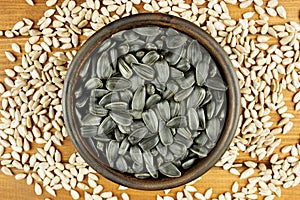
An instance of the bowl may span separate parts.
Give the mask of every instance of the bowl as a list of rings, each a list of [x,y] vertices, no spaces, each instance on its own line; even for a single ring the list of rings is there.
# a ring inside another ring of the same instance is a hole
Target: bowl
[[[98,31],[84,43],[70,64],[64,85],[63,94],[63,112],[66,128],[75,147],[84,160],[100,174],[116,183],[132,188],[146,190],[158,190],[176,187],[187,183],[199,177],[209,170],[221,157],[227,149],[233,139],[237,126],[240,109],[240,97],[239,86],[233,66],[227,55],[219,44],[203,30],[192,23],[178,17],[162,14],[138,14],[114,21]]]

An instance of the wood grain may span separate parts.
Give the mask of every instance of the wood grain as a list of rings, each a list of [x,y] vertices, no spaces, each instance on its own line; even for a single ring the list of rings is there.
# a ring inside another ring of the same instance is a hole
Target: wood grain
[[[0,30],[8,30],[18,21],[25,17],[34,20],[36,23],[39,18],[43,16],[43,12],[48,8],[44,4],[45,1],[41,0],[36,0],[36,6],[33,7],[26,4],[25,0],[17,0],[13,1],[9,0],[0,0]],[[1,200],[24,200],[43,199],[47,197],[53,198],[44,191],[41,196],[36,196],[32,185],[27,186],[25,180],[17,181],[12,177],[5,176],[3,173],[0,173],[0,188]],[[238,178],[219,168],[215,167],[203,176],[201,181],[198,181],[195,185],[200,192],[202,192],[211,187],[213,188],[213,197],[217,197],[218,194],[228,191],[230,191],[232,182],[233,183],[236,179],[241,185],[246,184],[246,180],[239,180]],[[285,100],[289,107],[289,111],[295,115],[293,121],[295,125],[292,130],[286,135],[281,135],[278,137],[282,138],[282,142],[281,146],[299,143],[300,119],[300,114],[293,111],[294,104],[291,101],[292,96],[290,92],[285,92]],[[4,76],[4,69],[13,67],[15,65],[8,62],[5,57],[4,51],[11,50],[11,43],[16,42],[22,45],[29,38],[25,37],[19,37],[11,39],[0,37],[0,80],[3,80]],[[270,24],[275,24],[287,22],[292,20],[299,22],[300,0],[281,0],[280,4],[285,6],[288,16],[286,20],[282,20],[277,17],[270,20]],[[142,199],[155,199],[157,194],[163,194],[163,191],[143,191],[128,189],[127,192],[133,200]],[[283,193],[281,199],[296,199],[300,197],[300,186],[298,185],[297,187],[288,189],[283,189]],[[66,163],[69,155],[75,151],[75,149],[68,138],[64,143],[62,147],[59,148],[63,154],[63,159]],[[118,185],[111,182],[101,176],[100,182],[104,187],[106,191],[113,191],[118,197],[123,191],[117,191]],[[232,17],[236,19],[241,18],[241,13],[253,8],[247,8],[242,11],[236,6],[228,6]],[[56,199],[62,199],[67,200],[71,198],[68,192],[64,190],[58,191]],[[248,154],[241,154],[236,161],[239,163],[251,159]],[[177,191],[181,191],[182,187],[172,189],[170,195],[174,196]],[[278,115],[272,115],[274,121],[278,120]],[[18,61],[14,64],[20,64],[20,55],[18,55]],[[267,160],[262,161],[267,163]],[[78,2],[83,2],[82,0]]]

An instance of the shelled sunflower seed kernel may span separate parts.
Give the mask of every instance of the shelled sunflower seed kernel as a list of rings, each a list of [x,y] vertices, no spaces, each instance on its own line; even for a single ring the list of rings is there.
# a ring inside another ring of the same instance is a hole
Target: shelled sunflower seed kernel
[[[56,11],[52,19],[53,28],[49,26],[43,30],[33,28],[34,22],[27,18],[17,22],[10,32],[0,31],[0,35],[6,35],[15,37],[19,35],[32,37],[41,36],[35,45],[27,42],[23,49],[26,54],[19,56],[22,61],[22,65],[13,67],[16,72],[15,88],[0,85],[2,99],[0,131],[1,135],[0,142],[1,169],[9,173],[6,168],[15,174],[22,173],[28,174],[25,181],[29,184],[33,183],[33,176],[35,181],[41,179],[44,187],[48,186],[52,178],[59,175],[63,189],[70,191],[72,181],[72,188],[76,188],[78,173],[80,182],[82,178],[95,173],[92,169],[87,166],[77,154],[72,154],[67,164],[58,162],[52,166],[35,158],[30,159],[33,155],[27,153],[34,143],[39,143],[49,155],[53,155],[53,151],[58,150],[56,146],[63,142],[60,133],[64,137],[68,136],[62,122],[60,96],[56,96],[53,92],[45,91],[43,86],[58,74],[61,80],[54,79],[58,86],[62,84],[69,63],[77,51],[63,52],[56,49],[62,47],[61,37],[67,38],[73,35],[91,36],[95,31],[114,20],[143,10],[138,4],[146,3],[156,9],[156,1],[144,0],[132,0],[133,4],[126,9],[126,3],[118,0],[104,0],[100,5],[108,10],[108,5],[118,5],[116,13],[109,12],[107,17],[101,13],[99,0],[90,1],[80,4],[72,0],[66,0],[55,7]],[[273,151],[278,147],[280,140],[276,140],[277,134],[282,133],[282,126],[289,121],[293,122],[293,115],[288,112],[280,114],[280,118],[285,122],[274,129],[269,127],[270,119],[259,124],[260,119],[277,111],[281,107],[285,105],[281,92],[287,89],[294,93],[299,89],[299,33],[300,27],[299,22],[294,21],[272,25],[268,23],[270,16],[266,12],[264,6],[260,0],[251,1],[237,0],[211,1],[210,7],[205,7],[205,0],[197,0],[192,2],[190,8],[179,6],[179,1],[166,1],[162,0],[157,3],[160,12],[180,16],[200,26],[214,36],[228,54],[237,70],[242,94],[244,95],[243,113],[240,117],[240,125],[235,138],[229,149],[217,165],[222,166],[226,169],[238,169],[245,166],[234,163],[240,151],[249,153],[253,159],[272,155]],[[280,159],[270,168],[260,163],[256,169],[260,175],[248,178],[248,185],[241,187],[239,191],[226,192],[218,198],[256,198],[258,193],[268,199],[273,199],[275,195],[281,197],[281,186],[287,187],[299,184],[299,162],[293,162],[293,169],[288,162],[299,158],[300,145],[292,145],[294,158]],[[242,7],[254,5],[255,18],[237,20],[231,19],[227,4],[241,5]],[[36,58],[41,54],[36,49],[42,49],[40,44],[44,39],[52,50],[59,53],[49,56],[47,64],[40,64]],[[13,170],[11,150],[21,155],[23,172]],[[255,40],[251,38],[266,34],[277,43],[272,45],[260,44]],[[270,0],[266,7],[275,8],[279,17],[285,17],[285,11],[280,7],[277,0]],[[39,122],[40,114],[52,121],[54,118],[59,126],[50,125]],[[89,23],[81,28],[70,22],[77,17],[85,20],[82,25]],[[85,192],[86,199],[102,199],[99,194]],[[177,192],[179,199],[187,199],[192,196],[186,192]],[[40,96],[47,96],[49,103],[39,103]],[[37,133],[33,134],[31,130],[34,124],[43,134]],[[38,169],[45,171],[46,177],[40,177],[36,173]],[[198,199],[204,199],[200,192],[192,193]],[[46,4],[52,6],[58,1],[54,0],[48,0]],[[71,46],[67,44],[62,48],[68,48],[77,43],[73,41]],[[83,43],[84,38],[80,37],[79,45]],[[60,128],[54,132],[50,127]],[[273,101],[272,96],[277,96],[277,101]],[[298,157],[295,153],[295,147],[298,151]],[[72,175],[64,175],[69,171]],[[174,198],[165,195],[165,198]],[[41,66],[46,66],[42,71]],[[299,107],[297,103],[295,109]],[[34,100],[30,99],[34,96]]]
[[[100,158],[107,158],[102,161],[118,171],[134,174],[138,178],[152,177],[157,179],[160,175],[171,177],[179,177],[183,171],[189,168],[199,159],[206,157],[215,146],[225,121],[227,107],[226,94],[227,87],[223,80],[216,64],[206,50],[195,40],[172,28],[165,28],[157,26],[145,26],[121,31],[116,33],[106,40],[90,54],[79,73],[79,79],[75,84],[75,102],[77,118],[81,125],[80,130],[83,138],[92,139],[91,145]]]

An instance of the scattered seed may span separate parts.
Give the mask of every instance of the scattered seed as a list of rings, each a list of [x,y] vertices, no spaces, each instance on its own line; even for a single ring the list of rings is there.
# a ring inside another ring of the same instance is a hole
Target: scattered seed
[[[42,190],[41,186],[37,183],[35,183],[35,188],[34,186],[35,194],[39,196],[40,195],[42,194]]]
[[[11,52],[5,51],[5,54],[7,58],[10,62],[15,62],[16,60],[16,58]]]

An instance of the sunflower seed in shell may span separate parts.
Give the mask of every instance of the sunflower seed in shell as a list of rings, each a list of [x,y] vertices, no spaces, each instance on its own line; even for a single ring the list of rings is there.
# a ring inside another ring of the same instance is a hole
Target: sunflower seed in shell
[[[171,49],[175,49],[180,47],[184,45],[187,40],[187,37],[180,35],[175,35],[171,37],[167,37],[166,40],[166,46]]]
[[[150,175],[154,178],[158,178],[158,172],[157,168],[153,163],[151,164],[145,161],[146,165],[145,163],[145,166]],[[144,156],[146,155],[150,155],[149,156],[153,154],[150,153],[146,153],[148,154],[144,154]],[[145,160],[148,158],[144,157],[144,161]]]
[[[111,47],[114,46],[113,43],[113,41],[109,39],[108,39],[104,41],[103,41],[99,47],[97,51],[99,53],[104,51],[105,50],[106,50]],[[107,58],[109,57],[107,56],[106,56]]]
[[[161,102],[157,104],[157,108],[162,119],[166,121],[168,121],[170,118],[170,106],[168,102],[166,101],[162,101],[164,102]]]
[[[163,145],[167,146],[173,143],[173,135],[169,128],[167,126],[166,128],[165,122],[160,122],[159,125],[159,135],[160,141]]]
[[[204,147],[201,147],[194,145],[190,148],[190,151],[197,155],[199,158],[203,158],[207,156],[209,151],[209,150]]]
[[[148,173],[136,173],[133,175],[137,178],[142,179],[146,179],[151,177],[152,176]]]
[[[190,159],[189,159],[182,163],[182,168],[184,169],[188,169],[189,168],[196,162],[197,158],[192,158]]]
[[[131,106],[132,110],[141,111],[144,109],[146,98],[145,100],[146,96],[146,88],[144,86],[140,86],[135,92],[133,96]]]
[[[148,110],[142,113],[142,117],[143,121],[147,127],[150,131],[150,132],[154,133],[158,131],[158,119],[155,112],[151,109],[148,109]]]
[[[171,163],[166,163],[160,166],[159,169],[160,173],[161,173],[166,176],[169,177],[179,177],[181,176],[181,172],[180,171],[175,165],[170,162]]]
[[[207,79],[205,85],[209,88],[220,91],[225,91],[227,90],[227,86],[225,85],[223,80],[221,78],[215,77],[213,78],[211,78]]]
[[[170,113],[171,117],[174,117],[178,115],[180,110],[180,103],[173,101],[171,101],[170,104]]]
[[[139,110],[131,110],[129,111],[131,115],[134,119],[142,119],[142,115],[143,111]]]
[[[133,31],[125,31],[123,35],[126,41],[132,41],[137,40],[140,36],[140,35]]]
[[[88,80],[85,84],[84,88],[88,90],[92,90],[94,89],[101,88],[103,87],[103,83],[102,83],[101,79],[97,78],[92,78]]]
[[[112,110],[109,114],[114,121],[118,124],[124,126],[130,126],[132,124],[133,120],[132,116],[130,115],[129,111],[125,110]]]
[[[158,27],[154,27],[150,26],[152,27],[148,26],[150,27],[138,27],[132,30],[135,32],[143,36],[155,36],[160,34],[160,28]]]
[[[200,134],[195,138],[195,142],[200,146],[204,146],[207,142],[209,138],[208,138],[206,133],[205,132]]]
[[[162,84],[163,85],[165,85],[167,82],[169,78],[170,73],[170,69],[168,63],[167,64],[166,60],[162,59],[163,60],[159,60],[154,63],[154,69],[155,67],[158,82]]]
[[[175,101],[180,102],[181,102],[190,96],[194,88],[195,87],[190,87],[190,88],[182,90],[178,91],[180,92],[175,93],[174,98]]]
[[[154,85],[150,83],[146,85],[146,91],[148,95],[152,95],[155,94],[156,90]]]
[[[131,144],[135,144],[142,140],[148,133],[149,132],[147,128],[145,127],[140,127],[142,128],[135,129],[128,137],[128,139]]]
[[[109,56],[107,52],[103,52],[99,58],[97,62],[97,67],[96,71],[97,75],[100,79],[106,79],[110,77],[113,73],[113,69],[109,60]]]
[[[187,151],[187,149],[185,145],[179,142],[176,141],[169,146],[169,150],[174,154],[174,156],[181,158],[182,156],[186,155]]]
[[[207,120],[209,120],[213,117],[215,110],[215,105],[216,107],[215,101],[211,101],[207,104],[206,104],[205,108]]]
[[[116,125],[113,119],[109,116],[107,116],[101,123],[98,129],[97,135],[106,134],[111,133],[109,132],[113,131],[116,126]]]
[[[120,156],[116,159],[114,167],[121,172],[127,172],[128,166],[127,162],[126,161],[123,156]]]
[[[209,72],[209,76],[213,78],[214,77],[219,74],[218,69],[216,63],[213,61],[211,61],[209,65],[210,69]]]
[[[162,49],[164,45],[164,42],[161,40],[157,40],[153,43],[157,46],[157,49]]]
[[[212,141],[217,141],[218,137],[219,137],[220,129],[220,122],[218,118],[212,118],[212,119],[207,121],[207,126],[206,130],[208,138]]]
[[[82,126],[98,125],[100,125],[102,118],[98,116],[90,115],[92,114],[88,114],[84,116],[84,119],[83,117],[81,124],[82,122]]]
[[[131,54],[126,54],[124,57],[125,62],[129,65],[132,65],[134,63],[139,63],[139,62],[135,56]]]
[[[187,89],[193,86],[195,82],[195,77],[194,73],[188,73],[186,77],[182,78],[180,78],[176,79],[176,81],[181,88],[183,89]]]
[[[150,81],[154,79],[155,74],[155,70],[150,66],[146,64],[138,63],[132,63],[131,65],[136,74],[142,78],[142,79]]]
[[[197,111],[199,122],[199,127],[202,128],[206,128],[206,120],[205,113],[203,108],[198,108]]]
[[[193,144],[194,142],[193,143],[193,139],[192,137],[188,137],[188,138],[183,136],[179,134],[175,134],[174,138],[174,142],[175,141],[181,144],[185,145],[186,148],[190,148]]]
[[[97,144],[96,148],[102,151],[105,151],[106,145],[109,142],[114,138],[110,137],[112,135],[107,135],[103,134],[99,135],[98,134],[92,138],[97,142],[96,146]]]
[[[196,66],[197,63],[202,60],[202,54],[203,50],[201,46],[197,40],[193,40],[189,45],[187,49],[187,54],[186,56],[189,61],[192,65]]]
[[[89,110],[90,114],[101,117],[105,117],[108,113],[108,110],[103,107],[103,106],[95,104],[96,103],[90,103]]]
[[[148,165],[154,165],[154,161],[153,156],[150,151],[144,151],[143,153],[142,151],[143,159],[144,159],[144,163]]]
[[[82,77],[80,78],[85,79],[86,75],[88,74],[88,70],[90,67],[92,62],[92,58],[89,58],[83,65],[83,66],[80,71],[79,73],[79,77]]]
[[[187,59],[183,58],[182,57],[178,63],[177,63],[175,67],[181,71],[186,72],[191,68],[191,64],[190,63]]]
[[[142,152],[138,146],[134,145],[135,146],[131,146],[129,152],[131,157],[133,161],[134,162],[142,165],[143,163],[143,156]]]
[[[139,76],[135,75],[133,75],[130,79],[132,87],[131,86],[132,91],[136,91],[137,89],[138,88],[142,86],[144,86],[145,82],[146,81]]]
[[[187,100],[187,107],[191,107],[196,108],[202,103],[206,96],[206,92],[205,89],[204,89],[200,87],[195,87],[195,88],[190,95]]]
[[[115,71],[117,66],[118,58],[119,54],[118,56],[118,52],[116,48],[111,48],[109,52],[111,65],[112,65],[113,71]]]
[[[155,169],[154,165],[152,165],[146,164],[146,168],[150,175],[154,178],[158,178],[158,172],[156,168]]]
[[[117,92],[110,92],[108,93],[102,97],[98,103],[99,105],[104,106],[112,102],[120,101],[119,100],[119,96]]]
[[[162,92],[162,98],[167,100],[171,99],[174,95],[174,92],[171,90],[167,88],[166,90]]]
[[[141,147],[140,148],[145,152],[148,151],[153,148],[158,144],[159,140],[158,136],[154,136],[146,138],[142,140],[137,144]]]
[[[187,120],[186,116],[178,116],[174,117],[167,122],[166,125],[167,126],[171,128],[183,128],[187,126]]]
[[[214,95],[215,99],[215,104],[216,102],[214,116],[217,116],[220,112],[222,109],[224,105],[225,97],[225,92],[221,92],[217,91],[218,92],[216,96],[216,94]]]
[[[170,82],[169,80],[167,84],[166,87],[167,85],[167,90],[171,91],[173,94],[177,93],[179,90],[180,89],[177,83],[175,82],[177,81],[170,80]]]
[[[97,134],[98,126],[82,126],[80,129],[81,135],[84,137],[89,137],[87,138],[95,136]]]
[[[167,153],[165,157],[164,158],[165,163],[168,162],[174,162],[175,160],[175,158],[172,152],[168,151],[167,152]]]
[[[148,109],[155,105],[159,102],[160,102],[161,98],[161,96],[157,94],[152,94],[154,95],[150,95],[146,101],[145,108]]]
[[[122,141],[120,145],[118,153],[121,155],[125,155],[125,153],[129,150],[130,146],[130,144],[127,138],[126,138],[123,140]]]
[[[81,86],[79,86],[77,91],[74,92],[75,99],[79,99],[83,94],[83,87]]]
[[[108,79],[106,83],[106,88],[111,91],[121,91],[127,89],[131,87],[131,82],[128,80],[124,78],[120,77],[112,77]]]
[[[192,138],[192,134],[188,128],[178,128],[177,130],[177,134],[181,135],[182,136],[187,139],[188,139]]]
[[[103,107],[106,109],[111,110],[123,110],[128,109],[128,103],[126,102],[112,102],[107,104]]]
[[[167,154],[168,150],[167,146],[162,145],[162,144],[160,141],[156,146],[157,151],[160,153],[160,156],[161,154],[164,158]]]
[[[118,141],[112,140],[108,143],[106,151],[106,158],[108,162],[111,167],[114,167],[114,163],[116,160],[118,156],[119,147],[119,143],[117,142]]]
[[[124,78],[129,79],[133,74],[133,72],[129,65],[121,58],[119,58],[117,63],[118,67],[118,68],[120,72]]]
[[[148,43],[145,44],[145,49],[149,51],[153,50],[157,50],[158,49],[156,45],[153,43],[149,43],[149,40],[148,42],[147,40]]]
[[[184,48],[180,47],[182,48],[173,49],[172,52],[167,52],[164,57],[165,57],[165,59],[170,65],[174,65],[175,66],[180,60],[183,56],[184,50]]]
[[[82,94],[80,98],[78,99],[76,99],[76,101],[75,105],[77,108],[81,108],[85,106],[87,103],[88,101],[89,103],[89,98],[86,94]]]
[[[184,77],[184,73],[181,71],[173,67],[170,67],[170,77],[172,77],[174,79],[183,78]]]
[[[94,89],[92,90],[91,91],[91,97],[94,98],[100,98],[109,93],[111,91],[109,91],[105,89]]]
[[[188,126],[190,129],[191,130],[197,130],[199,127],[199,121],[197,112],[194,108],[190,108],[187,113]]]
[[[118,124],[117,125],[117,126],[120,132],[127,135],[128,134],[132,131],[131,130],[130,126],[125,126]]]
[[[118,52],[120,55],[124,55],[128,53],[129,53],[130,49],[129,45],[127,44],[123,44],[119,45],[116,47],[118,51]]]
[[[131,131],[133,131],[139,128],[144,127],[145,127],[145,124],[141,121],[135,121],[135,123],[133,123],[130,127]]]
[[[121,133],[119,129],[115,129],[114,132],[114,137],[116,140],[116,141],[120,142],[125,138],[125,134]]]
[[[120,101],[123,101],[127,103],[128,104],[132,101],[133,95],[131,91],[129,90],[123,90],[125,91],[120,91],[118,92],[120,99]]]
[[[203,83],[205,83],[208,76],[209,64],[208,65],[207,61],[203,60],[204,61],[198,61],[196,65],[196,81],[198,86],[201,86],[205,84]]]
[[[145,55],[142,59],[142,61],[141,59],[142,63],[147,64],[152,64],[156,62],[160,57],[161,56],[157,53],[158,52],[153,50],[151,51],[150,51],[147,53]]]
[[[134,44],[129,44],[130,50],[132,53],[134,51],[138,51],[145,46],[145,42],[141,40],[137,40],[133,42],[132,43]]]
[[[175,29],[171,28],[167,28],[167,30],[165,30],[165,34],[168,36],[172,36],[179,35],[179,32]]]

